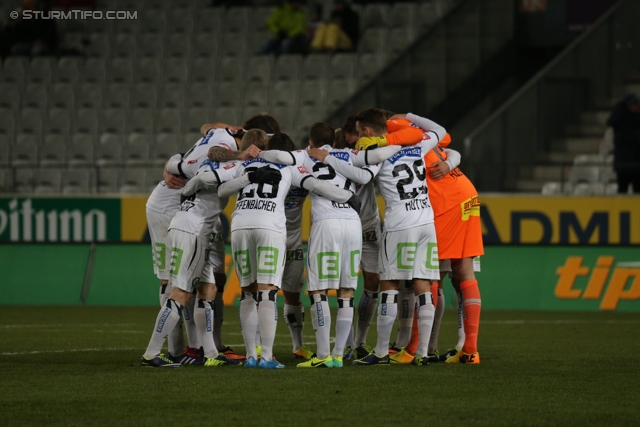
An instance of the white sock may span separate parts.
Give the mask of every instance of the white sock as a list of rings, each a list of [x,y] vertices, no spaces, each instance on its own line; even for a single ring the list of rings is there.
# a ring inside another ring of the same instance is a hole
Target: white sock
[[[184,339],[182,322],[180,320],[169,334],[167,341],[167,350],[169,354],[174,355],[182,354],[186,348],[186,343]],[[163,284],[160,287],[159,299],[160,297],[160,306],[164,307],[168,298],[170,297],[172,287],[168,284]]]
[[[243,292],[240,303],[239,312],[239,317],[242,334],[246,350],[246,356],[257,359],[256,346],[256,332],[258,324],[258,317],[255,294],[248,292]]]
[[[390,338],[393,327],[397,314],[397,303],[398,291],[393,290],[389,291],[380,291],[380,303],[378,308],[377,327],[377,331],[378,335],[375,353],[378,357],[382,357],[388,354]]]
[[[395,345],[398,348],[402,348],[407,346],[410,340],[412,331],[414,311],[415,311],[415,296],[412,289],[403,288],[399,292],[398,323],[398,333]]]
[[[222,337],[221,331],[224,318],[224,309],[223,292],[218,291],[214,301],[215,307],[214,320],[213,337],[216,349],[221,350],[225,347],[223,342]]]
[[[160,354],[166,338],[171,331],[180,320],[180,315],[182,307],[173,299],[169,298],[164,307],[161,307],[157,317],[152,335],[149,343],[144,355],[147,358],[152,358]]]
[[[435,308],[434,306],[431,292],[426,292],[417,296],[418,304],[418,319],[419,341],[415,356],[417,357],[426,356],[428,353],[428,347],[434,320]]]
[[[284,309],[284,313],[285,321],[289,329],[292,341],[293,351],[294,352],[300,349],[303,345],[304,310],[304,307],[301,302],[299,305],[293,305],[285,304]]]
[[[316,354],[319,359],[323,359],[330,355],[330,340],[331,316],[326,295],[315,294],[311,296],[312,302],[310,310],[311,318],[316,337],[317,349]]]
[[[255,340],[255,344],[258,346],[261,346],[261,342],[260,327],[259,322],[256,328]],[[257,303],[256,305],[256,311],[257,309]],[[256,297],[257,299],[257,295],[256,293]]]
[[[205,357],[210,358],[216,358],[219,354],[216,348],[213,337],[215,310],[215,304],[213,300],[197,299],[194,311],[194,320],[203,348]]]
[[[438,340],[440,327],[444,312],[445,306],[445,299],[443,289],[439,287],[438,292],[438,303],[435,309],[435,315],[428,350],[429,354],[435,353],[438,347]]]
[[[358,311],[358,320],[356,328],[356,336],[355,345],[358,346],[366,343],[366,338],[370,324],[376,311],[377,304],[379,293],[375,292],[371,292],[365,289],[362,294],[359,302]]]
[[[336,333],[334,346],[332,355],[342,357],[344,352],[349,333],[352,329],[354,310],[354,298],[338,298],[338,307],[335,328]]]
[[[273,357],[272,351],[277,327],[278,313],[276,305],[276,300],[277,290],[264,290],[258,292],[258,323],[260,327],[260,336],[262,348],[262,358],[267,361],[271,361]]]
[[[460,292],[456,292],[457,299],[458,303],[458,341],[455,347],[457,351],[461,351],[463,347],[466,338],[464,330],[464,325],[463,320],[465,316],[464,311],[464,307],[462,299],[462,295]]]
[[[186,306],[183,308],[184,324],[187,334],[188,342],[189,346],[195,349],[199,349],[202,345],[194,320],[195,295],[192,295],[189,300]]]

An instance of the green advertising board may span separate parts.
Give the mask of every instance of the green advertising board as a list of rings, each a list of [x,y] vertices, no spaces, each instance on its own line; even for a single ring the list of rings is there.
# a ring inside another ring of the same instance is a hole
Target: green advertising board
[[[15,198],[0,198],[0,241],[23,242],[86,242],[121,241],[121,200],[117,198],[27,198],[17,197]]]

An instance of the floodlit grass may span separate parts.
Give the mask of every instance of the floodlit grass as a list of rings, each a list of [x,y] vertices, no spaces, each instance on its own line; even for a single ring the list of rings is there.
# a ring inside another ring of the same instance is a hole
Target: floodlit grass
[[[288,369],[276,371],[247,370],[241,367],[209,368],[191,367],[175,370],[143,369],[138,365],[158,310],[154,308],[40,307],[1,307],[0,312],[0,410],[2,425],[147,425],[312,426],[493,425],[638,425],[640,421],[640,373],[634,358],[639,352],[640,314],[618,313],[528,312],[484,311],[480,331],[481,366],[432,364],[426,367],[401,366],[361,367],[346,363],[343,369],[296,369],[287,329],[281,317],[274,354]],[[242,340],[237,321],[237,308],[226,308],[225,343],[242,351]],[[446,311],[440,340],[443,351],[456,340],[455,312]],[[306,322],[305,339],[315,348],[310,322]],[[369,334],[370,344],[375,340],[375,324]]]

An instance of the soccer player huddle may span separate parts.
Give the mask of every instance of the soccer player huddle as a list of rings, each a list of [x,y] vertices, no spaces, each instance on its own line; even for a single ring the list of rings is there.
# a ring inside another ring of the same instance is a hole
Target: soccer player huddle
[[[284,319],[290,331],[294,357],[303,359],[298,368],[342,368],[345,359],[357,365],[413,364],[421,367],[432,362],[479,364],[477,341],[481,301],[475,274],[480,264],[473,260],[483,254],[479,199],[476,189],[458,167],[461,155],[447,147],[451,140],[442,125],[414,114],[398,115],[379,109],[368,109],[347,117],[338,132],[326,123],[315,123],[309,129],[309,148],[295,151],[293,142],[270,114],[257,114],[238,126],[221,123],[204,124],[201,138],[187,153],[174,155],[165,166],[164,176],[147,201],[147,219],[153,247],[155,272],[160,281],[160,309],[148,347],[142,357],[141,366],[176,368],[188,364],[209,366],[242,365],[249,368],[278,369],[286,367],[272,356],[278,317],[277,291],[284,292]],[[225,255],[220,215],[231,195],[237,195],[231,223],[231,246],[234,265],[243,291],[238,314],[247,356],[240,355],[222,343]],[[449,273],[458,298],[458,345],[441,356],[437,351],[438,332],[444,309],[442,280]],[[305,276],[301,226],[303,202],[310,195],[312,220],[307,257],[307,291],[311,302],[310,315],[316,339],[316,351],[311,350],[303,343],[304,309],[301,298]],[[330,342],[332,319],[328,301],[328,291],[337,291],[334,346]],[[377,307],[377,339],[375,347],[366,346],[366,336]],[[354,296],[360,270],[365,281],[355,323]],[[385,202],[384,227],[380,223],[374,181]],[[396,317],[399,321],[396,342],[389,343]],[[167,340],[167,355],[161,352]]]

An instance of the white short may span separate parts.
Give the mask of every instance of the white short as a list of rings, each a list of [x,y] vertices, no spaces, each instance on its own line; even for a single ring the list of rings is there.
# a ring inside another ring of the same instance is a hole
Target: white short
[[[200,236],[188,233],[181,230],[171,229],[169,235],[171,242],[170,267],[170,277],[169,282],[171,286],[176,287],[190,293],[199,286],[205,262],[208,257],[209,247],[209,242]]]
[[[154,266],[154,272],[159,280],[169,280],[170,275],[169,270],[171,248],[171,244],[168,235],[168,228],[173,216],[156,212],[146,208],[146,213],[147,223],[151,240]]]
[[[304,277],[304,258],[301,237],[298,241],[294,241],[292,245],[287,245],[286,256],[286,260],[282,280],[282,290],[295,293],[301,293],[303,289]]]
[[[360,221],[356,219],[327,219],[312,223],[311,227],[307,260],[308,266],[308,291],[314,291],[343,288],[356,289],[358,281],[358,268],[360,264],[362,245],[362,234]]]
[[[386,231],[382,234],[380,254],[380,268],[381,280],[405,280],[420,279],[439,280],[439,267],[436,234],[434,224],[430,223],[425,225],[397,231]]]
[[[203,283],[216,283],[214,274],[226,274],[225,261],[225,246],[222,237],[222,232],[218,233],[214,232],[210,240],[209,250],[209,254],[204,267],[201,279]]]
[[[362,252],[361,256],[360,269],[367,272],[379,272],[379,256],[381,229],[379,220],[376,223],[369,226],[369,228],[363,228],[362,237]]]
[[[260,284],[269,284],[280,287],[284,268],[286,252],[286,234],[266,229],[241,229],[232,232],[232,251],[235,268],[242,287],[246,287],[257,281]]]
[[[449,273],[449,277],[453,277],[452,272],[451,262],[450,259],[440,260],[440,272],[443,273]],[[473,258],[473,271],[475,272],[479,272],[481,271],[480,266],[480,256],[477,256]]]

